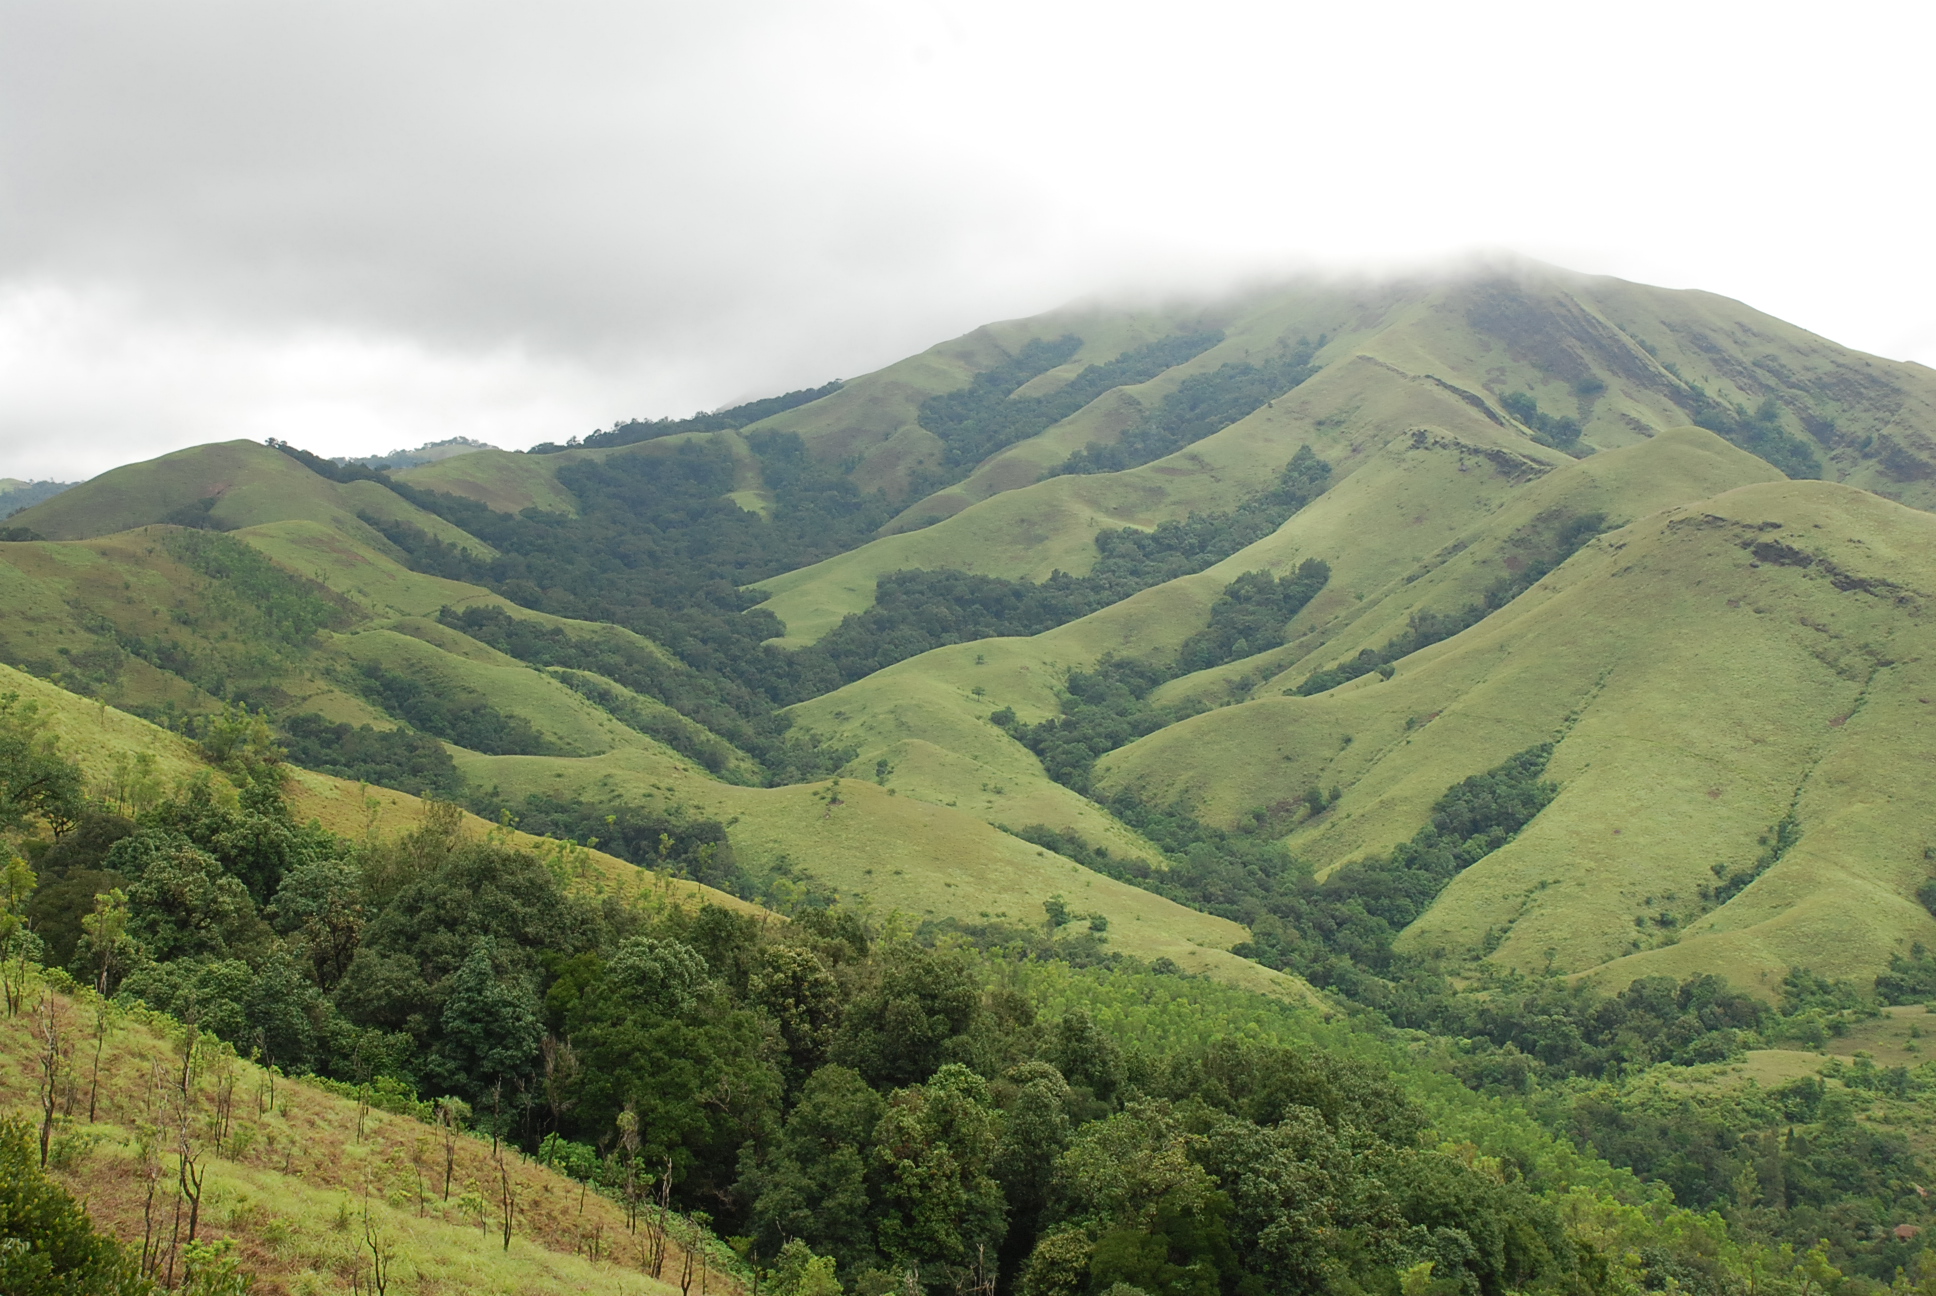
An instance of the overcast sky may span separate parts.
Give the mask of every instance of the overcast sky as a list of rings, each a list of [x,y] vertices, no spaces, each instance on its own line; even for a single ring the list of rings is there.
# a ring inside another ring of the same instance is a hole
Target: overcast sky
[[[735,2],[358,3],[0,0],[0,476],[71,479],[203,440],[277,436],[327,454],[373,453],[462,434],[513,448],[861,373],[971,327],[1102,291],[1201,286],[1304,266],[1404,265],[1479,249],[1516,251],[1583,270],[1727,293],[1851,346],[1936,364],[1929,67],[1936,27],[1929,4],[1533,3]]]

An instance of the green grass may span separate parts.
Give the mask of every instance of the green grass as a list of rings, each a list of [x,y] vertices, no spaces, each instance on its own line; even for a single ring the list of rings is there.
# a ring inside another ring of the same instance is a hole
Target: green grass
[[[1936,677],[1915,646],[1928,635],[1916,602],[1837,588],[1823,571],[1756,561],[1741,545],[1772,535],[1859,574],[1917,589],[1936,562],[1936,519],[1841,486],[1789,482],[1750,486],[1645,519],[1594,544],[1513,606],[1462,635],[1408,658],[1388,683],[1372,675],[1317,698],[1267,696],[1294,676],[1278,676],[1253,701],[1181,723],[1114,754],[1102,766],[1105,787],[1135,786],[1152,797],[1193,796],[1211,818],[1227,823],[1315,784],[1345,791],[1336,808],[1290,832],[1290,847],[1326,867],[1407,838],[1442,789],[1530,744],[1564,734],[1549,770],[1562,794],[1519,838],[1456,879],[1400,945],[1490,956],[1519,967],[1595,970],[1612,979],[1724,969],[1736,981],[1767,994],[1789,965],[1860,977],[1914,939],[1936,943],[1936,922],[1910,897],[1929,870],[1924,854],[1936,806],[1926,778]],[[1720,909],[1705,913],[1698,889],[1715,881],[1711,866],[1743,867],[1792,805],[1803,835],[1787,856]]]
[[[78,541],[160,523],[209,501],[206,522],[225,531],[293,520],[315,522],[367,543],[382,544],[381,536],[357,518],[361,511],[408,522],[447,540],[489,554],[490,548],[371,482],[335,483],[316,475],[279,450],[242,439],[193,447],[145,463],[116,468],[18,515],[10,525],[27,527],[50,539]]]
[[[404,469],[391,474],[395,479],[418,488],[471,498],[501,512],[515,513],[530,507],[572,515],[577,513],[576,499],[555,480],[558,464],[570,461],[570,455],[531,455],[488,448]]]
[[[513,1151],[503,1160],[516,1198],[509,1246],[498,1230],[499,1170],[487,1140],[459,1138],[450,1199],[442,1196],[443,1144],[439,1131],[409,1117],[378,1110],[359,1113],[358,1104],[297,1080],[277,1079],[270,1104],[269,1078],[259,1068],[231,1057],[206,1057],[192,1097],[197,1118],[214,1111],[225,1069],[232,1076],[232,1133],[217,1150],[197,1119],[193,1122],[204,1175],[200,1213],[201,1241],[232,1240],[242,1267],[263,1289],[303,1293],[345,1293],[370,1279],[365,1224],[394,1259],[393,1290],[452,1290],[520,1296],[559,1292],[660,1294],[676,1288],[639,1273],[637,1235],[627,1232],[623,1209]],[[56,994],[54,1004],[84,1044],[67,1063],[78,1080],[78,1109],[66,1112],[56,1136],[66,1150],[53,1174],[86,1203],[98,1226],[130,1243],[141,1241],[146,1190],[138,1150],[140,1129],[152,1126],[154,1069],[179,1069],[179,1026],[147,1012],[115,1012],[102,1049],[96,1119],[87,1120],[87,1096],[94,1081],[93,1002]],[[0,1032],[0,1108],[25,1112],[37,1103],[34,1038],[22,1017]],[[165,1238],[174,1216],[173,1137],[166,1140],[156,1206]],[[737,1283],[715,1268],[712,1286],[737,1292]],[[484,1229],[467,1192],[485,1200]],[[589,1258],[596,1237],[605,1258]]]
[[[1110,879],[991,827],[968,812],[899,795],[854,779],[841,780],[831,807],[828,782],[773,789],[737,787],[708,780],[688,763],[678,769],[623,751],[589,759],[458,754],[459,769],[478,786],[497,788],[513,806],[531,792],[596,799],[619,794],[649,806],[673,806],[726,822],[740,864],[755,873],[782,867],[796,870],[864,905],[879,919],[899,913],[911,926],[930,916],[976,922],[992,916],[1028,924],[1043,920],[1043,902],[1060,893],[1079,913],[1098,912],[1109,918],[1109,947],[1149,961],[1168,956],[1184,969],[1268,993],[1302,998],[1308,992],[1300,981],[1230,955],[1227,948],[1245,938],[1244,928]]]
[[[810,790],[726,787],[560,685],[434,624],[439,607],[504,602],[480,588],[411,572],[356,513],[381,513],[487,551],[370,482],[334,485],[267,447],[225,442],[113,472],[33,508],[17,523],[80,542],[0,545],[0,655],[50,674],[101,643],[99,616],[129,635],[167,631],[229,672],[338,720],[381,722],[341,674],[360,658],[441,671],[531,721],[578,757],[464,757],[468,772],[509,789],[666,796],[731,817],[748,857],[798,859],[844,889],[914,913],[1012,912],[1051,878],[991,825],[1049,824],[1148,859],[1149,843],[1044,776],[1034,757],[985,718],[1004,705],[1029,722],[1057,713],[1059,681],[1110,652],[1162,657],[1202,626],[1220,589],[1237,574],[1324,559],[1334,576],[1270,652],[1169,683],[1155,700],[1215,708],[1105,759],[1103,785],[1191,799],[1215,823],[1274,813],[1291,846],[1324,868],[1409,837],[1445,786],[1573,723],[1553,766],[1567,791],[1523,837],[1456,883],[1405,939],[1527,966],[1680,973],[1726,965],[1754,985],[1794,961],[1853,976],[1875,971],[1898,942],[1936,936],[1913,901],[1930,836],[1917,698],[1936,695],[1915,648],[1930,562],[1926,517],[1827,485],[1793,485],[1713,434],[1685,428],[1692,388],[1748,408],[1776,390],[1784,432],[1815,445],[1825,475],[1916,505],[1935,503],[1936,376],[1857,354],[1725,299],[1525,266],[1443,282],[1286,284],[1219,301],[1124,309],[1089,304],[975,330],[769,420],[870,489],[902,490],[940,447],[915,421],[921,404],[1031,339],[1081,334],[1081,352],[1027,388],[1049,392],[1087,365],[1180,329],[1221,328],[1225,342],[1136,391],[1118,390],[905,511],[873,542],[760,587],[798,646],[872,603],[875,580],[898,567],[950,567],[1016,578],[1089,568],[1095,532],[1230,508],[1308,444],[1333,466],[1333,488],[1276,533],[1223,563],[1042,635],[941,648],[793,709],[802,729],[855,748],[844,834],[829,842]],[[350,622],[312,646],[256,660],[141,526],[211,496],[210,521],[348,601]],[[1199,370],[1323,334],[1322,371],[1284,398],[1165,460],[1122,473],[1038,480],[1042,472]],[[1375,676],[1312,699],[1281,696],[1313,672],[1394,638],[1414,613],[1466,607],[1500,576],[1516,533],[1553,512],[1600,512],[1627,523],[1500,614]],[[1813,569],[1747,565],[1740,546],[1666,529],[1661,509],[1730,517],[1749,504],[1833,549],[1849,570],[1887,569],[1913,595],[1905,606],[1836,590]],[[671,440],[540,457],[482,450],[406,471],[403,479],[505,508],[572,508],[554,473],[576,457],[668,453]],[[1689,902],[1717,864],[1738,869],[1792,802],[1804,837],[1776,867],[1710,915]],[[130,658],[105,699],[209,707],[216,699],[175,675]],[[1521,391],[1583,426],[1583,460],[1539,444],[1504,412],[1502,396]],[[735,503],[759,511],[772,503],[739,434],[710,434],[736,455]],[[1289,803],[1314,784],[1344,793],[1336,808],[1308,823]],[[516,610],[587,637],[628,632]],[[1852,689],[1876,654],[1887,658],[1856,709]]]

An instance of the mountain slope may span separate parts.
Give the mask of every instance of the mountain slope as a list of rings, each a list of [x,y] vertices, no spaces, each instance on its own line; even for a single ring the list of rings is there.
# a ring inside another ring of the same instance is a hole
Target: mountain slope
[[[1726,968],[1733,978],[1766,988],[1797,964],[1835,975],[1860,975],[1936,931],[1914,894],[1931,870],[1925,854],[1936,815],[1927,777],[1936,664],[1928,654],[1929,573],[1936,568],[1936,519],[1849,488],[1820,483],[1765,483],[1663,511],[1598,539],[1532,591],[1466,633],[1406,658],[1389,681],[1372,674],[1318,697],[1273,696],[1293,673],[1268,681],[1255,700],[1185,721],[1117,752],[1104,762],[1103,783],[1160,798],[1188,795],[1218,820],[1295,798],[1304,787],[1339,785],[1343,799],[1290,832],[1290,847],[1325,868],[1390,847],[1410,836],[1443,788],[1529,745],[1559,739],[1549,770],[1561,794],[1518,838],[1457,877],[1402,943],[1531,968],[1602,969],[1608,978]]]
[[[1850,642],[1873,647],[1875,700],[1912,674],[1920,593],[1855,616],[1830,570],[1865,573],[1861,545],[1895,554],[1885,579],[1914,592],[1924,507],[1936,505],[1936,373],[1863,356],[1734,302],[1516,263],[1426,279],[1289,282],[1201,302],[1089,304],[986,327],[858,379],[672,425],[625,425],[639,442],[471,453],[364,479],[294,451],[227,442],[116,470],[19,515],[46,542],[0,543],[0,659],[174,724],[240,701],[286,724],[309,713],[439,759],[477,808],[549,814],[576,797],[589,826],[620,804],[715,818],[758,885],[821,886],[926,919],[1029,921],[1057,893],[1095,892],[1117,948],[1294,990],[1295,984],[1226,953],[1244,931],[999,831],[1046,826],[1156,876],[1175,864],[1122,794],[1263,844],[1277,839],[1324,874],[1410,839],[1448,788],[1566,730],[1550,770],[1565,790],[1521,835],[1450,885],[1400,945],[1533,968],[1689,971],[1726,959],[1768,977],[1798,961],[1868,976],[1924,929],[1903,841],[1936,830],[1912,796],[1901,838],[1858,826],[1877,789],[1846,749],[1807,738],[1817,720],[1859,733]],[[1663,808],[1632,887],[1596,863],[1568,882],[1554,861],[1597,861],[1588,824],[1637,813],[1638,758],[1588,746],[1617,724],[1692,727],[1670,764],[1703,747],[1759,790],[1708,797],[1711,821]],[[1044,726],[1071,708],[1071,685],[1125,659],[1148,668],[1127,727],[1078,771],[1042,759]],[[1724,545],[1695,556],[1668,520],[1706,515],[1842,537],[1793,572]],[[1852,894],[1878,887],[1873,930],[1840,940],[1866,907],[1832,902],[1826,851],[1839,840]],[[1248,590],[1311,582],[1277,620],[1233,621]],[[1807,582],[1789,618],[1742,620],[1783,572]],[[1725,739],[1756,700],[1784,719],[1734,756]],[[1617,544],[1655,556],[1623,578],[1604,570]],[[1748,882],[1766,833],[1787,853]],[[1873,742],[1914,749],[1896,719]]]

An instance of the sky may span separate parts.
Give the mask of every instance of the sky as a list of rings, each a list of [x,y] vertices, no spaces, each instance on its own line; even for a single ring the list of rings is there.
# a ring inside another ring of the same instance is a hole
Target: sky
[[[1663,285],[1715,290],[1870,353],[1936,365],[1936,292],[1926,55],[1936,37],[1936,7],[1903,3],[1409,3],[752,0],[286,4],[247,0],[0,0],[0,477],[72,479],[206,440],[278,437],[324,454],[371,454],[461,435],[516,449],[637,417],[676,416],[871,370],[980,324],[1098,295],[1197,292],[1310,269],[1377,273],[1500,251]]]

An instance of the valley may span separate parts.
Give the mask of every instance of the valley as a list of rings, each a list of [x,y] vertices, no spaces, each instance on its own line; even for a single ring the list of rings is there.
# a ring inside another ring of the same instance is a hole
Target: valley
[[[531,1192],[659,1172],[695,1248],[716,1229],[720,1282],[802,1296],[952,1289],[1046,1296],[1208,1296],[1213,1290],[1491,1296],[1532,1289],[1732,1292],[1770,1263],[1794,1292],[1817,1240],[1859,1295],[1928,1279],[1917,1235],[1930,1094],[1915,1018],[1936,988],[1936,371],[1859,354],[1730,300],[1522,264],[1446,278],[1299,281],[1164,306],[1085,305],[981,328],[867,375],[681,420],[639,421],[521,453],[455,443],[381,461],[334,461],[281,442],[223,441],[120,467],[31,504],[0,529],[0,683],[18,760],[71,761],[69,800],[18,798],[6,851],[42,888],[11,929],[42,942],[46,996],[91,994],[83,927],[159,867],[128,862],[152,833],[240,879],[257,840],[285,841],[221,945],[146,946],[121,972],[147,1013],[236,1013],[212,1033],[246,1058],[263,1007],[235,984],[318,952],[287,879],[325,864],[359,878],[354,963],[301,973],[314,1028],[287,1069],[411,1093],[399,1122],[448,1091],[535,1159]],[[621,1290],[559,1220],[502,1290]],[[1263,1218],[1268,1141],[1295,1163],[1330,1165],[1319,1224]],[[264,1282],[289,1291],[327,1242],[274,1242],[233,1206]],[[923,1151],[955,1138],[968,1152],[944,1206],[922,1199]],[[462,915],[468,888],[525,895],[549,926]],[[1112,1156],[1149,1173],[1187,1146],[1196,1178],[1098,1188]],[[135,1120],[122,1112],[71,1185],[139,1153]],[[500,985],[478,1026],[448,1015],[462,975]],[[274,1189],[239,1155],[221,1191],[242,1203]],[[1519,1233],[1488,1235],[1452,1201],[1484,1202]]]

